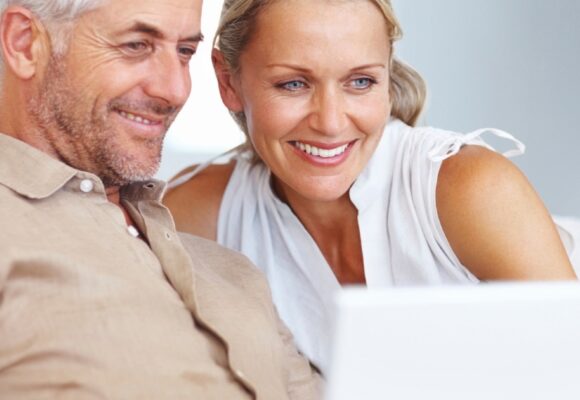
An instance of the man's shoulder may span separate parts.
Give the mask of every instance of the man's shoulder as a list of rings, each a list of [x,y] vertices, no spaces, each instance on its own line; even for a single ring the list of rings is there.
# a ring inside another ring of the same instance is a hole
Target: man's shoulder
[[[201,257],[204,257],[204,261],[209,260],[213,261],[218,260],[222,261],[225,260],[233,260],[237,262],[242,262],[249,263],[245,256],[237,252],[222,246],[216,242],[202,237],[183,232],[178,232],[180,238],[183,245],[189,252]]]
[[[212,275],[216,278],[233,283],[238,286],[252,285],[267,286],[264,276],[258,268],[244,255],[236,251],[224,247],[213,241],[186,233],[179,232],[179,236],[183,245],[198,267],[196,273],[208,274]]]
[[[10,188],[0,183],[0,221],[2,221],[2,227],[16,228],[22,223],[21,219],[26,216],[29,220],[32,217],[30,213],[31,209],[34,207],[31,200],[22,195]]]

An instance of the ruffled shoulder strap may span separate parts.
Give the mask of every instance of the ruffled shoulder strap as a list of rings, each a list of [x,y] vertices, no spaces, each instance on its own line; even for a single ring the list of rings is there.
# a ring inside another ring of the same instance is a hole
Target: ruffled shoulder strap
[[[500,138],[506,139],[512,142],[516,147],[501,154],[506,157],[512,157],[524,154],[525,150],[525,145],[510,134],[501,130],[493,128],[484,128],[462,135],[453,135],[444,140],[432,149],[428,154],[429,159],[434,162],[440,162],[458,153],[462,146],[476,142],[477,144],[487,148],[495,152],[496,150],[491,146],[479,138],[485,133],[490,133]]]

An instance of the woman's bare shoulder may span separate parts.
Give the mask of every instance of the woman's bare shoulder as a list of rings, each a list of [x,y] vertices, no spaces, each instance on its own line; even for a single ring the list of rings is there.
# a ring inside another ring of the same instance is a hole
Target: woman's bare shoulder
[[[208,166],[193,177],[185,182],[168,190],[162,201],[170,210],[174,218],[177,230],[213,240],[217,239],[217,224],[220,206],[225,190],[235,166],[235,160],[225,164],[216,164]],[[176,179],[190,172],[198,166],[194,165],[178,173],[172,180]]]
[[[510,161],[498,154],[480,146],[466,146],[455,156],[444,161],[440,169],[436,193],[437,210],[442,227],[452,248],[462,263],[481,279],[561,279],[574,277],[564,249],[550,215],[543,203],[523,173]]]

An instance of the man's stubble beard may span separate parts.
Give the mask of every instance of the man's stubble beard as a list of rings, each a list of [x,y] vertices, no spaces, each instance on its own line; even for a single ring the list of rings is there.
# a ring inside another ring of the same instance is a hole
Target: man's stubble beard
[[[103,182],[105,187],[126,185],[131,182],[150,179],[158,170],[160,163],[164,136],[156,139],[143,140],[137,144],[151,156],[144,160],[123,149],[118,132],[112,127],[107,119],[112,112],[110,105],[100,109],[89,103],[92,99],[83,98],[82,88],[77,90],[67,78],[66,67],[62,57],[53,56],[46,69],[46,73],[36,95],[28,103],[28,110],[45,142],[53,149],[59,159],[74,168],[96,174]]]

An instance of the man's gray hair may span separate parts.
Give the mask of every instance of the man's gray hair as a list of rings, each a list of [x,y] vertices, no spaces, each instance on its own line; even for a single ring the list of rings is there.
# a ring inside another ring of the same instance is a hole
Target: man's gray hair
[[[73,22],[81,15],[102,5],[105,0],[0,0],[0,16],[4,13],[5,9],[9,6],[15,5],[23,7],[31,11],[44,25],[50,34],[52,47],[54,53],[61,54],[67,50],[71,30],[73,26]],[[2,56],[0,52],[0,73],[3,66]]]

